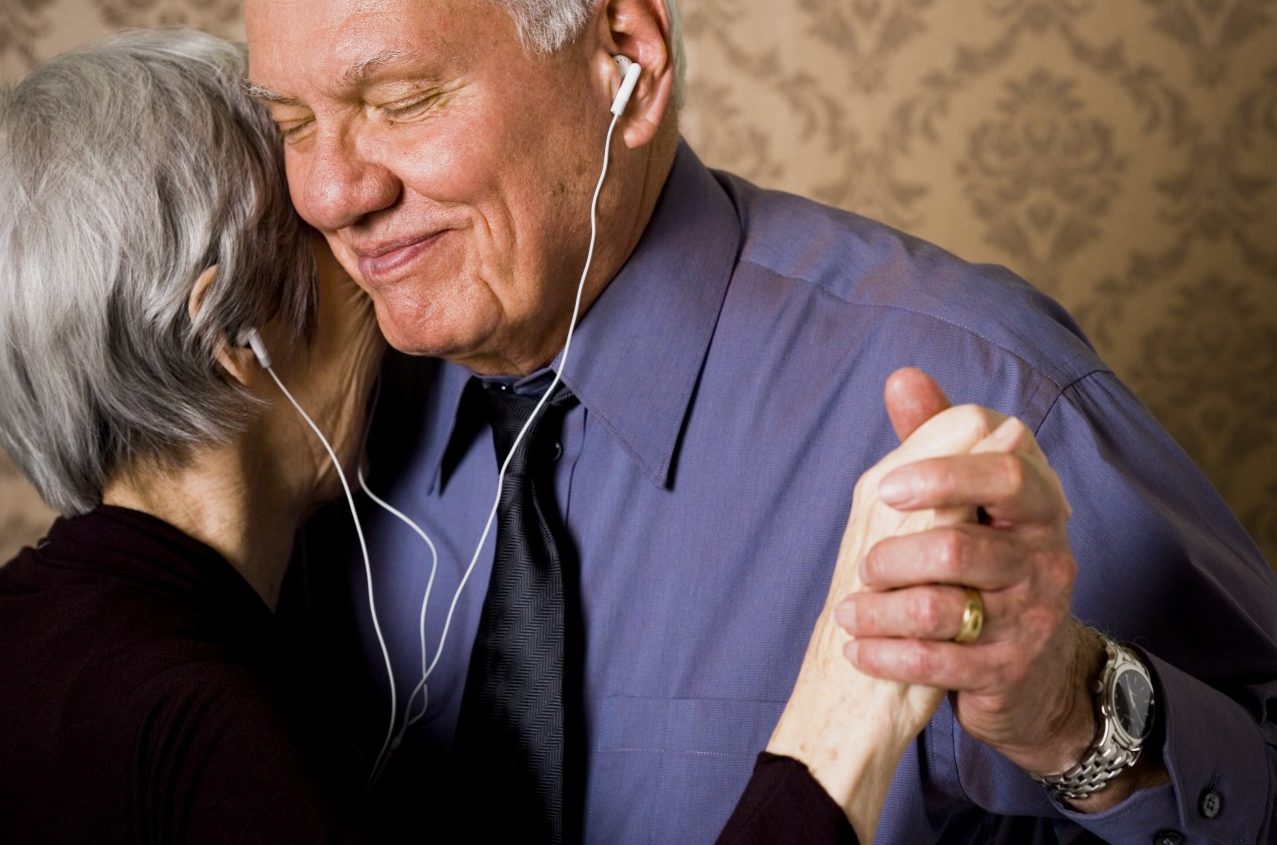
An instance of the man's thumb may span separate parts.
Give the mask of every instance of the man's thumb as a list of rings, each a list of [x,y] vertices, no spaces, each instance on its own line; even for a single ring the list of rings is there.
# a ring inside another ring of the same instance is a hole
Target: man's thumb
[[[884,400],[888,415],[899,439],[903,442],[921,425],[937,414],[949,408],[951,403],[936,381],[920,369],[913,367],[904,367],[893,372],[886,381],[884,388]]]

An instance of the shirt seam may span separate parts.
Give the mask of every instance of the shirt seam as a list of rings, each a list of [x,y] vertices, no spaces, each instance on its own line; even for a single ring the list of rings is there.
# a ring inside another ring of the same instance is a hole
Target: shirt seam
[[[1111,368],[1103,367],[1097,367],[1081,375],[1064,385],[1059,387],[1055,396],[1043,412],[1041,419],[1034,428],[1035,436],[1054,411],[1067,392],[1079,387],[1082,382],[1095,377],[1112,374]],[[1035,391],[1034,398],[1037,396]]]
[[[789,273],[742,255],[739,264],[748,264],[784,279],[809,285],[817,292],[845,305],[883,310],[894,310],[942,323],[979,339],[1015,359],[1028,369],[1053,384],[1060,393],[1093,374],[1112,371],[1100,361],[1077,375],[1066,372],[1080,359],[1086,357],[1086,352],[1078,352],[1069,356],[1055,368],[1058,372],[1053,374],[1031,363],[1015,350],[994,340],[975,328],[937,314],[901,305],[864,302],[841,295],[816,281],[810,278]]]

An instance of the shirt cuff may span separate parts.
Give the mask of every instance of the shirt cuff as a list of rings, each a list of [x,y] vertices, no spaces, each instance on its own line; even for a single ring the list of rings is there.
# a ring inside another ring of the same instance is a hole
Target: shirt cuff
[[[1110,843],[1171,843],[1220,842],[1257,843],[1273,815],[1272,800],[1274,785],[1269,767],[1267,744],[1254,718],[1238,702],[1146,652],[1144,657],[1155,682],[1157,715],[1164,722],[1163,760],[1172,782],[1137,792],[1110,810],[1092,814],[1076,812],[1058,804],[1061,814]]]

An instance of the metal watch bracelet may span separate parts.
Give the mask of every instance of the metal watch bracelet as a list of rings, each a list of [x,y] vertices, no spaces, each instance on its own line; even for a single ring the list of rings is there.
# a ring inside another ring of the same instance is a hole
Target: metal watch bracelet
[[[1112,703],[1115,683],[1121,673],[1133,670],[1147,679],[1149,673],[1134,653],[1100,634],[1108,657],[1094,689],[1096,700],[1097,737],[1079,763],[1062,773],[1047,775],[1029,774],[1057,799],[1082,800],[1106,787],[1110,781],[1134,765],[1140,757],[1144,736],[1132,737],[1120,725]],[[1150,696],[1149,709],[1151,714],[1152,700]]]
[[[1084,799],[1104,788],[1114,778],[1135,764],[1139,757],[1140,749],[1130,752],[1114,746],[1107,748],[1093,748],[1083,760],[1071,769],[1061,774],[1044,776],[1032,775],[1033,779],[1045,787],[1057,798],[1076,800]]]

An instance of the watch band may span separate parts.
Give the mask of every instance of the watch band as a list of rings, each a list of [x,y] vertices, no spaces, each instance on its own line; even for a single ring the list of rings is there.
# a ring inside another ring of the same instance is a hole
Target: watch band
[[[1149,679],[1148,671],[1134,653],[1100,634],[1108,657],[1095,688],[1096,700],[1096,716],[1099,723],[1097,737],[1079,763],[1064,772],[1050,775],[1031,775],[1035,781],[1042,785],[1056,798],[1075,800],[1083,799],[1105,788],[1111,780],[1134,765],[1138,760],[1142,749],[1143,737],[1132,737],[1121,728],[1113,704],[1113,692],[1118,676],[1125,671],[1134,671]]]
[[[1107,749],[1093,747],[1086,757],[1078,764],[1064,773],[1046,776],[1032,775],[1033,779],[1048,789],[1055,797],[1073,800],[1084,799],[1106,787],[1111,780],[1137,762],[1141,750],[1127,751],[1111,746]]]

